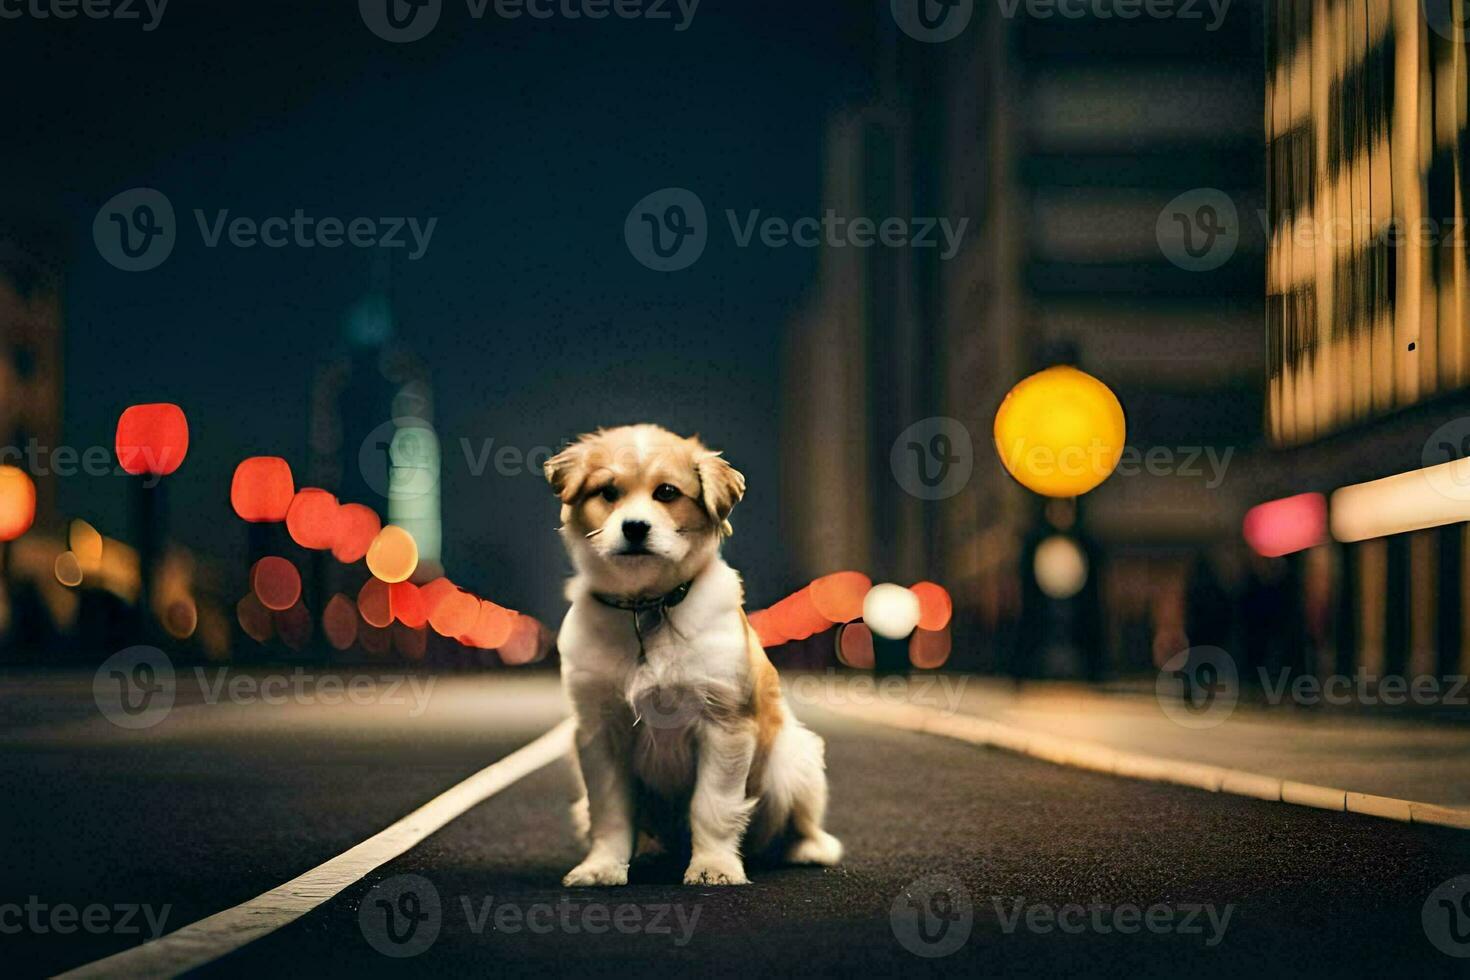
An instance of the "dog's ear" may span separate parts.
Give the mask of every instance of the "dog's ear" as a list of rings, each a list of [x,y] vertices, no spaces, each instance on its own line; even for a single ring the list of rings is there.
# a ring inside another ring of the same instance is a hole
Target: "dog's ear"
[[[548,460],[544,465],[544,473],[554,493],[565,503],[569,503],[576,499],[587,476],[587,443],[585,438],[572,444]]]
[[[727,517],[742,497],[746,488],[745,477],[718,453],[707,451],[699,456],[696,466],[701,485],[702,504],[719,529],[721,535],[728,536],[734,533]]]

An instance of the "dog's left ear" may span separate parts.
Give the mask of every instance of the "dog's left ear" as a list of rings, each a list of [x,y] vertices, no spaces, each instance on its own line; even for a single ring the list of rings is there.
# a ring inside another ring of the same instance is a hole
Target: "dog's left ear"
[[[544,465],[544,473],[552,489],[563,503],[570,503],[575,500],[587,476],[587,447],[585,439],[572,444],[548,460]]]
[[[717,525],[722,536],[729,536],[734,532],[727,517],[745,493],[746,485],[745,477],[717,452],[706,452],[700,456],[696,465],[700,481],[703,506]]]

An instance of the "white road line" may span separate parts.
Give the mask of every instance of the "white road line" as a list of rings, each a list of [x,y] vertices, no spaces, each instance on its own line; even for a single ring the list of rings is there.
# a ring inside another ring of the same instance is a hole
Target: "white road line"
[[[322,904],[376,868],[402,854],[468,810],[522,778],[566,755],[572,747],[573,721],[565,720],[532,742],[455,785],[379,833],[296,878],[242,904],[207,917],[151,941],[63,973],[60,977],[147,976],[174,976],[198,968],[284,926]]]
[[[974,744],[1003,749],[1054,763],[1131,778],[1170,783],[1211,791],[1408,822],[1470,829],[1470,809],[1442,806],[1296,782],[1277,777],[1165,757],[1117,750],[1095,742],[1049,734],[969,715],[951,714],[916,705],[865,705],[859,708],[826,703],[820,707],[836,714],[904,730],[941,735]]]

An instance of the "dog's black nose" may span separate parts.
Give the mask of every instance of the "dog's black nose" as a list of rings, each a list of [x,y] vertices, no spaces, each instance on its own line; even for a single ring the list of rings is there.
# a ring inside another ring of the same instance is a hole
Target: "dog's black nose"
[[[623,537],[629,542],[636,544],[644,542],[650,530],[650,524],[644,521],[630,520],[622,522]]]

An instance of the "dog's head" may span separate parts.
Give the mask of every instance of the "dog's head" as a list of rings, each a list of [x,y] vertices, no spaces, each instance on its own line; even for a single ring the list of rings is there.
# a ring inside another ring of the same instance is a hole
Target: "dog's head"
[[[720,539],[732,533],[728,516],[745,491],[745,479],[719,453],[709,450],[696,438],[683,438],[652,424],[601,430],[584,436],[545,464],[545,475],[561,502],[562,533],[579,572],[591,578],[595,588],[633,594],[670,590],[697,573],[717,552]]]

